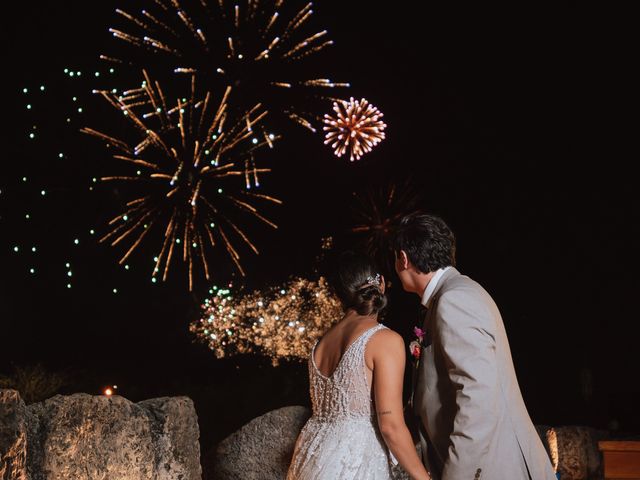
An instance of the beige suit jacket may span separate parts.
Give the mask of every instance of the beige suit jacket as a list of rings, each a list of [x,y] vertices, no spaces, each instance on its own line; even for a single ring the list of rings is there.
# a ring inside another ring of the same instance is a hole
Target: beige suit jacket
[[[552,480],[556,479],[548,456],[527,412],[516,377],[508,341],[500,313],[492,297],[478,284],[451,267],[440,279],[425,317],[425,327],[431,344],[423,348],[420,361],[414,377],[415,381],[412,399],[414,411],[420,420],[423,445],[429,441],[431,448],[428,457],[434,478],[444,480],[474,480],[478,479],[499,480]]]

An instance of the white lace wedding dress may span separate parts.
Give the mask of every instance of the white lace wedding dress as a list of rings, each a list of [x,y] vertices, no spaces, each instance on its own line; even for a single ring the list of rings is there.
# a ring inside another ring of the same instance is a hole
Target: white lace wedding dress
[[[318,371],[314,358],[315,344],[309,359],[310,390],[313,414],[302,430],[297,440],[293,457],[286,480],[358,480],[362,479],[387,480],[392,478],[389,452],[379,433],[370,385],[367,378],[364,357],[366,344],[374,333],[387,327],[380,324],[362,333],[347,349],[335,370],[329,378]]]

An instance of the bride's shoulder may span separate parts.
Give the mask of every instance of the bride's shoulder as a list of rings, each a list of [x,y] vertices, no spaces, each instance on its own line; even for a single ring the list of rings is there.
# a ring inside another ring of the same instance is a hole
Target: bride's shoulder
[[[389,363],[387,362],[395,363],[394,359],[404,358],[404,341],[401,335],[390,328],[387,327],[378,329],[370,339],[366,348],[365,355],[365,361],[368,367],[373,371],[377,362]]]
[[[400,334],[393,330],[385,326],[384,328],[380,328],[371,338],[369,342],[370,346],[374,348],[378,347],[382,349],[395,348],[399,347],[404,350],[404,339]]]

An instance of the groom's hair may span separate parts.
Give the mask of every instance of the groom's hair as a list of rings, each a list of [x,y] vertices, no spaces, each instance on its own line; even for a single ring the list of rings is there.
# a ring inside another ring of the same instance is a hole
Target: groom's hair
[[[394,238],[394,247],[397,255],[402,249],[407,255],[412,264],[422,273],[429,273],[448,266],[455,266],[455,237],[452,231],[442,219],[433,215],[418,212],[403,217],[396,231]]]

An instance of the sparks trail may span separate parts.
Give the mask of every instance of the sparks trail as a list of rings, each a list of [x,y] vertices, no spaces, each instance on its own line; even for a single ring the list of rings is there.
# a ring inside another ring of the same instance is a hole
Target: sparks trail
[[[124,21],[122,26],[109,29],[113,36],[130,47],[101,57],[104,61],[153,69],[164,78],[169,74],[195,74],[205,89],[216,91],[230,84],[238,89],[247,104],[264,103],[271,112],[282,113],[291,120],[314,132],[321,121],[317,112],[324,110],[326,99],[335,100],[325,92],[348,87],[348,83],[331,81],[325,74],[307,72],[322,68],[308,62],[319,52],[334,43],[329,39],[327,30],[314,28],[312,24],[313,8],[311,1],[299,9],[289,6],[296,1],[274,0],[249,0],[233,2],[226,0],[147,0],[148,7],[135,14],[117,8],[118,15]]]
[[[135,140],[120,139],[87,127],[80,130],[104,142],[118,152],[112,156],[118,163],[129,167],[128,173],[102,177],[102,181],[129,185],[133,198],[126,205],[125,211],[108,222],[110,229],[100,240],[115,246],[121,243],[130,245],[119,263],[124,263],[152,230],[161,234],[162,247],[157,255],[152,278],[161,273],[165,282],[174,256],[180,256],[187,266],[189,289],[193,290],[194,270],[200,263],[207,279],[211,279],[211,269],[207,259],[207,250],[221,244],[240,273],[244,274],[235,242],[239,240],[257,254],[258,250],[246,232],[231,218],[241,211],[276,229],[275,224],[262,215],[255,203],[262,201],[279,204],[279,200],[267,195],[254,193],[250,190],[259,185],[259,175],[270,170],[256,167],[255,151],[272,146],[277,137],[263,129],[261,123],[267,113],[260,104],[253,105],[238,118],[229,113],[228,104],[232,89],[228,86],[217,103],[209,92],[203,99],[196,98],[195,78],[192,78],[190,95],[170,104],[158,82],[152,81],[145,70],[145,79],[140,88],[129,90],[118,96],[110,91],[96,91],[127,118]]]

